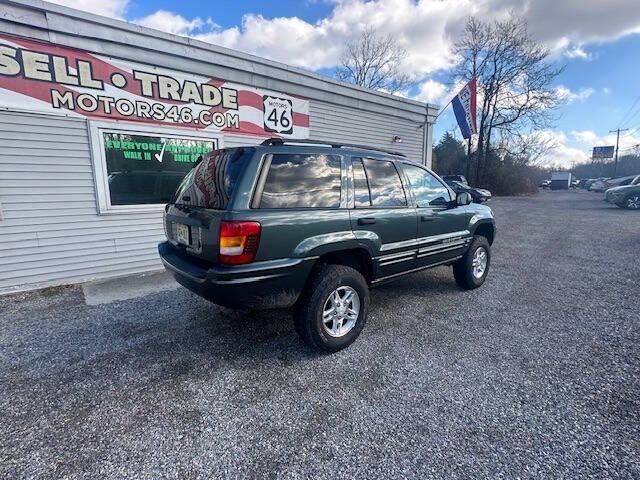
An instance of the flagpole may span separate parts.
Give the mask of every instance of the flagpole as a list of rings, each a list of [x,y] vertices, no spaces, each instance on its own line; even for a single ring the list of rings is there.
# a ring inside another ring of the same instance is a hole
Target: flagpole
[[[467,149],[466,170],[466,175],[467,181],[469,181],[470,175],[471,154],[471,143],[472,139],[470,136],[467,140],[467,145],[468,149]]]
[[[434,121],[435,124],[435,122],[439,117],[446,109],[452,102],[455,97],[454,95],[449,102],[442,108],[441,108]]]

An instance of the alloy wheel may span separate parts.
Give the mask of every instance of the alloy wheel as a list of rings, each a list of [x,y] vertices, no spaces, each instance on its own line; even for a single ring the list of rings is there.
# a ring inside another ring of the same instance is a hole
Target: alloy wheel
[[[348,286],[340,286],[331,293],[325,302],[322,315],[323,327],[327,334],[333,337],[342,337],[352,330],[356,323],[360,312],[360,298],[356,290]]]
[[[486,249],[483,247],[479,247],[475,252],[472,259],[473,275],[476,279],[480,279],[484,274],[486,270],[488,262],[488,257]]]
[[[635,195],[627,198],[626,203],[627,208],[634,209],[640,209],[640,195]]]

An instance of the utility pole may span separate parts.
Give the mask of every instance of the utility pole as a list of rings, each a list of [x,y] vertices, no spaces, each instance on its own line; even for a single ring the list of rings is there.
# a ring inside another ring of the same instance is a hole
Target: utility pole
[[[617,174],[617,170],[619,154],[619,145],[620,133],[623,132],[630,130],[628,129],[622,129],[618,128],[617,130],[610,130],[609,133],[617,133],[616,148],[615,152],[614,173],[613,177],[615,178]]]

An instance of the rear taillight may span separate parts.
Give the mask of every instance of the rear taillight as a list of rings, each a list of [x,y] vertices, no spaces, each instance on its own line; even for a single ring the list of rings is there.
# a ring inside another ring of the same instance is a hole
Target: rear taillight
[[[230,265],[236,265],[249,263],[253,261],[257,252],[260,238],[261,226],[259,222],[233,221],[222,221],[220,225],[219,242],[219,259],[220,263]]]

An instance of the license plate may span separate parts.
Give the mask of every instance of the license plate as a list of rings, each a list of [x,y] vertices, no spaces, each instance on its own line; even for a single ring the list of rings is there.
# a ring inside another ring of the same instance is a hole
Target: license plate
[[[191,234],[189,225],[180,224],[176,224],[176,238],[177,242],[187,245],[190,245],[191,241],[190,240]]]

